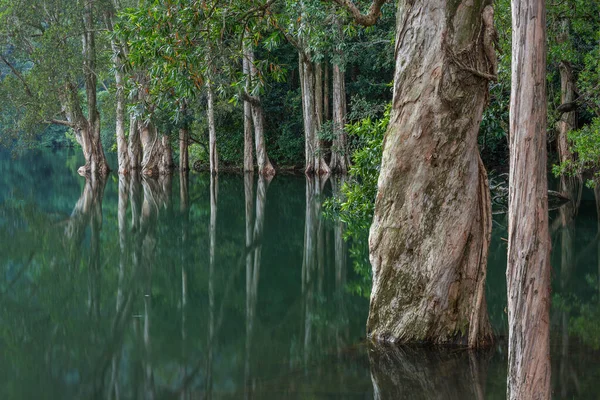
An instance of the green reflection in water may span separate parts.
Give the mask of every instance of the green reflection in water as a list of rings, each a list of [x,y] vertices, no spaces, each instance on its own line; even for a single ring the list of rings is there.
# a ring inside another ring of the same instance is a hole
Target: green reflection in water
[[[318,399],[332,398],[427,399],[505,398],[505,352],[502,339],[491,351],[474,353],[453,349],[367,347],[362,340],[369,299],[353,293],[364,278],[355,274],[346,243],[341,240],[343,227],[321,218],[322,201],[340,186],[339,180],[322,181],[279,175],[273,181],[233,175],[211,176],[196,174],[148,179],[110,175],[106,181],[87,180],[75,174],[79,153],[36,151],[15,159],[0,152],[0,396],[9,399],[119,398]],[[582,204],[572,222],[560,211],[552,214],[554,247],[553,376],[556,398],[595,398],[599,383],[598,323],[600,319],[598,292],[598,224],[594,192],[584,190]],[[502,336],[506,331],[505,296],[506,230],[502,215],[495,223],[488,276],[488,305],[495,330]]]

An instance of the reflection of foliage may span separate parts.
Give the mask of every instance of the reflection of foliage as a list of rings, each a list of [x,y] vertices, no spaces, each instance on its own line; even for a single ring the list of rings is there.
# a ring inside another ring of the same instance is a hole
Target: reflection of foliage
[[[552,299],[552,304],[555,309],[574,314],[569,321],[569,330],[570,334],[580,338],[585,345],[595,350],[600,350],[600,305],[598,293],[598,282],[596,277],[587,275],[586,280],[589,288],[593,289],[595,293],[589,300],[583,300],[579,295],[572,293],[563,294],[559,293],[555,294]]]
[[[347,125],[346,129],[350,137],[354,137],[360,144],[352,156],[352,165],[349,171],[349,180],[343,184],[341,197],[328,200],[325,204],[326,214],[342,221],[348,226],[345,235],[346,239],[351,238],[352,242],[350,250],[356,272],[363,278],[359,284],[349,284],[352,291],[362,294],[368,295],[370,291],[370,282],[371,270],[368,257],[368,230],[372,220],[374,211],[374,203],[377,192],[377,182],[381,161],[383,140],[390,117],[390,107],[388,106],[381,120],[373,120],[369,117],[352,124]]]

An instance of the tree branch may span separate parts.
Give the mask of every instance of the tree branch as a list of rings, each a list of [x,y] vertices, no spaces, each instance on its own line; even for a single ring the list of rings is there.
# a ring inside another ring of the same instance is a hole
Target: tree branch
[[[75,128],[76,125],[75,124],[65,120],[51,119],[47,120],[43,122],[47,124],[52,124],[66,126],[66,127]]]
[[[29,97],[33,97],[32,91],[30,90],[29,86],[24,78],[20,72],[2,55],[0,53],[0,59],[10,68],[13,73],[23,84],[26,92]]]
[[[365,26],[370,26],[374,25],[377,21],[381,13],[381,9],[383,5],[387,0],[373,0],[367,14],[362,14],[358,7],[354,3],[352,0],[331,0],[340,6],[344,8],[351,14],[353,18],[356,23]]]

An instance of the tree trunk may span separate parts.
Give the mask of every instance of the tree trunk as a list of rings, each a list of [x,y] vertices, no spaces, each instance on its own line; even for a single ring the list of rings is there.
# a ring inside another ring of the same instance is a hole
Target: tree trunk
[[[258,96],[253,96],[255,100],[251,105],[252,120],[254,125],[255,137],[256,155],[259,173],[261,175],[269,177],[275,176],[275,171],[267,155],[266,146],[264,137],[265,121],[264,112]],[[252,48],[248,47],[247,50],[247,60],[252,82],[255,83],[258,78],[258,71],[254,63],[254,53]]]
[[[560,119],[557,124],[558,126],[558,132],[557,145],[560,162],[573,161],[574,158],[569,146],[567,134],[576,127],[576,115],[575,111],[571,111],[562,114]],[[575,83],[572,68],[568,61],[560,61],[561,93],[561,104],[570,103],[575,100]]]
[[[129,138],[128,149],[128,154],[130,165],[130,169],[133,171],[137,171],[141,169],[142,155],[140,132],[137,120],[135,116],[132,113],[130,116]]]
[[[168,135],[161,135],[161,159],[159,167],[160,174],[170,174],[174,166],[173,160],[172,149]]]
[[[465,0],[450,2],[444,0],[414,1],[400,0],[397,15],[396,64],[392,113],[385,139],[374,218],[369,237],[370,257],[373,270],[373,286],[366,334],[373,340],[387,342],[424,342],[444,344],[459,344],[475,347],[490,345],[492,338],[485,298],[485,284],[488,248],[491,231],[491,208],[487,176],[478,153],[477,137],[488,90],[488,81],[480,71],[488,69],[490,62],[486,59],[482,36],[482,14],[488,2]]]
[[[315,76],[314,67],[312,63],[304,54],[300,53],[300,60],[302,91],[305,140],[306,162],[305,173],[309,174],[313,173],[318,175],[329,174],[330,170],[323,158],[320,143],[317,134],[317,129],[318,123],[315,110]]]
[[[109,171],[109,169],[101,142],[100,137],[100,115],[97,108],[97,96],[96,57],[95,34],[94,17],[93,13],[95,0],[90,0],[85,2],[84,11],[83,55],[83,68],[88,111],[87,128],[90,134],[89,149],[88,153],[90,157],[89,161],[86,159],[85,172],[98,173],[105,176]]]
[[[156,176],[159,172],[159,166],[161,162],[162,154],[161,148],[162,144],[156,129],[153,123],[138,122],[138,127],[140,136],[142,151],[142,160],[141,165],[143,174],[147,176]]]
[[[318,134],[322,126],[323,122],[323,72],[322,63],[319,62],[314,64],[315,72],[315,108],[316,126],[316,130]]]
[[[349,160],[347,152],[347,135],[345,131],[346,117],[345,73],[341,69],[339,65],[333,65],[333,124],[334,140],[332,146],[331,171],[338,172],[344,174],[347,172],[349,165]]]
[[[209,148],[210,170],[211,174],[215,174],[218,173],[218,155],[216,143],[216,130],[214,116],[214,97],[212,85],[210,82],[207,85],[208,108],[207,111],[208,120],[209,140]]]
[[[188,149],[189,143],[189,133],[187,127],[179,129],[179,142],[180,160],[179,167],[180,171],[189,171],[189,153]]]
[[[125,134],[125,98],[124,89],[123,74],[121,71],[121,64],[117,55],[115,55],[113,61],[115,68],[116,94],[116,137],[117,145],[118,167],[118,174],[125,174],[129,173],[130,163],[127,145],[127,140]],[[113,52],[117,53],[117,46],[113,40]]]
[[[253,152],[252,145],[253,147],[252,130],[252,108],[251,104],[248,100],[244,100],[244,172],[254,172],[253,157]],[[248,94],[250,93],[251,79],[250,60],[253,59],[249,45],[244,45],[243,66],[243,72],[246,77],[246,82],[245,89]]]
[[[550,292],[550,240],[548,222],[546,131],[547,117],[546,90],[546,19],[545,2],[541,0],[512,0],[512,80],[510,110],[510,151],[508,259],[507,272],[509,339],[508,362],[508,399],[551,399],[549,330]]]
[[[329,121],[330,117],[330,103],[329,96],[330,98],[329,79],[329,68],[328,63],[324,63],[325,69],[324,67],[323,97],[323,117],[324,121]]]

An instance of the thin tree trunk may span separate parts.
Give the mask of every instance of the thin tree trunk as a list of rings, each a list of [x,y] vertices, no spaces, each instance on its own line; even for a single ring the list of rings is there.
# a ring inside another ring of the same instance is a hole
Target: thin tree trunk
[[[484,52],[482,14],[488,2],[465,0],[451,2],[444,0],[399,1],[397,17],[396,60],[392,113],[384,147],[373,222],[369,237],[370,257],[373,270],[373,286],[366,334],[373,340],[385,342],[402,342],[457,343],[472,347],[490,345],[492,338],[485,298],[485,284],[488,249],[491,231],[491,209],[487,176],[477,150],[477,137],[488,90],[487,71],[490,63]]]
[[[137,120],[135,116],[132,113],[130,116],[129,139],[128,148],[128,154],[130,165],[130,169],[133,171],[139,171],[141,168],[142,157],[142,153],[140,133]]]
[[[329,73],[329,66],[326,61],[324,64],[324,68],[323,97],[323,117],[324,121],[330,121],[330,104]]]
[[[509,338],[507,399],[551,399],[549,330],[550,292],[550,240],[548,222],[546,132],[547,116],[546,93],[546,19],[545,2],[541,0],[512,0],[512,81],[510,111],[510,151],[508,261],[507,272]]]
[[[252,130],[252,108],[251,104],[248,100],[244,100],[244,172],[254,172],[253,157],[253,152],[252,145],[253,147]],[[250,59],[253,59],[249,45],[244,45],[243,68],[243,72],[246,77],[246,82],[245,89],[248,94],[250,93],[251,80]]]
[[[161,135],[161,159],[159,167],[160,174],[170,174],[174,166],[173,160],[172,149],[168,135]]]
[[[333,126],[334,138],[332,146],[332,152],[331,167],[332,171],[344,174],[347,172],[349,165],[349,160],[347,152],[347,135],[345,131],[346,117],[345,77],[345,72],[341,69],[339,65],[335,64],[333,66]]]
[[[557,124],[558,126],[558,132],[557,145],[560,162],[570,161],[575,160],[570,149],[567,134],[576,127],[576,114],[574,110],[563,114]],[[570,103],[575,100],[575,83],[572,68],[568,61],[561,61],[559,66],[560,70],[561,86],[561,104]]]
[[[324,120],[323,115],[323,70],[322,63],[319,62],[314,64],[315,72],[315,109],[316,125],[316,129],[317,133],[321,128]]]
[[[211,174],[215,174],[218,173],[218,155],[216,143],[216,130],[214,116],[214,97],[212,85],[210,82],[207,85],[207,91],[208,103],[207,114],[208,118],[209,140],[209,148],[210,170]]]
[[[116,139],[117,143],[118,171],[119,174],[128,174],[130,169],[130,162],[127,141],[125,134],[125,104],[124,83],[122,69],[122,64],[118,55],[118,47],[114,40],[111,42],[114,54],[113,58],[113,62],[115,69],[116,95]]]
[[[260,102],[260,98],[257,96],[252,96],[255,100],[252,104],[251,110],[254,127],[255,135],[256,156],[258,166],[259,174],[264,176],[271,177],[275,175],[275,171],[267,155],[266,146],[264,137],[265,123],[264,111]],[[252,82],[255,83],[258,78],[258,71],[254,63],[254,53],[252,48],[247,47],[247,60]]]
[[[86,162],[85,170],[94,174],[98,173],[105,176],[109,171],[109,169],[101,142],[100,137],[100,115],[97,108],[97,99],[96,55],[95,36],[94,17],[93,13],[95,0],[87,0],[84,6],[84,18],[83,51],[84,59],[83,64],[85,88],[87,100],[88,116],[87,121],[90,134],[89,151],[90,157],[89,164]]]
[[[188,149],[189,143],[189,133],[187,127],[179,129],[179,142],[180,162],[179,167],[180,171],[189,171],[189,153]]]

